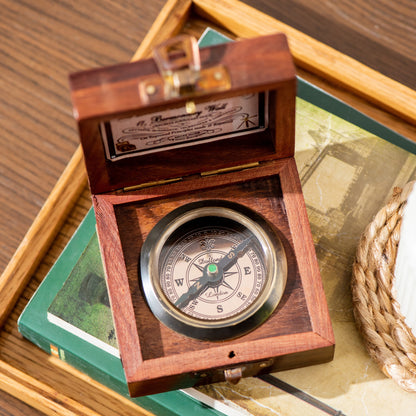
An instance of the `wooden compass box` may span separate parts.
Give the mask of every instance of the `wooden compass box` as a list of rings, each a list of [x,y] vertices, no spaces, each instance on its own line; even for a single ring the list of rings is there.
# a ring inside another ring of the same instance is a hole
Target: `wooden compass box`
[[[296,79],[294,67],[285,35],[277,34],[200,49],[200,62],[195,54],[195,44],[188,38],[181,38],[161,46],[155,53],[155,58],[73,74],[70,78],[72,98],[85,158],[96,217],[98,234],[121,357],[131,396],[138,396],[224,380],[226,374],[239,373],[248,376],[329,361],[333,358],[334,340],[299,179],[294,159]],[[208,199],[222,199],[248,206],[264,217],[282,238],[288,261],[288,278],[283,298],[270,318],[262,325],[246,335],[225,342],[209,342],[187,338],[164,326],[153,316],[144,299],[139,278],[139,260],[141,247],[151,229],[170,211],[187,203]]]

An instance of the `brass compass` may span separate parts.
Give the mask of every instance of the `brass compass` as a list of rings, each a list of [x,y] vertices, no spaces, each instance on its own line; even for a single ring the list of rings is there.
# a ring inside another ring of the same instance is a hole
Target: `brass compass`
[[[142,248],[141,254],[140,269],[143,289],[147,302],[154,315],[167,326],[180,333],[193,338],[216,341],[238,337],[254,329],[268,318],[279,303],[285,287],[287,270],[286,257],[281,241],[276,233],[262,217],[247,207],[222,200],[210,200],[187,204],[173,211],[159,221],[149,234]]]

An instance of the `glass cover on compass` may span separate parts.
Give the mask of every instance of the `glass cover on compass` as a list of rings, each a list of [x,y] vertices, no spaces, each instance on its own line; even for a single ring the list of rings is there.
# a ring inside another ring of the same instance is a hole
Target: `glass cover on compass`
[[[241,205],[222,201],[204,201],[186,205],[173,211],[161,220],[153,229],[143,245],[141,256],[141,274],[143,289],[149,306],[158,319],[173,330],[188,336],[201,339],[220,340],[240,336],[261,324],[275,309],[282,295],[286,280],[286,257],[280,240],[264,219],[253,211]]]

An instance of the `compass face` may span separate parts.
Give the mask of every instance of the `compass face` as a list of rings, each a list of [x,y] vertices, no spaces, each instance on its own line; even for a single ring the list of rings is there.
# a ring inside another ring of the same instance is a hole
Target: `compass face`
[[[174,330],[190,337],[213,340],[221,340],[235,337],[243,334],[258,326],[272,313],[281,298],[286,280],[286,259],[280,240],[263,219],[252,211],[240,205],[223,201],[205,201],[186,205],[172,212],[161,220],[150,233],[143,246],[141,256],[141,273],[143,289],[148,303],[153,313],[165,324]]]
[[[172,304],[177,305],[185,314],[199,319],[216,321],[232,317],[249,307],[257,298],[262,291],[266,282],[265,269],[265,259],[261,247],[257,247],[254,235],[235,221],[225,218],[209,216],[193,220],[185,226],[179,228],[167,241],[162,252],[159,273],[162,291]],[[223,268],[222,273],[217,265],[233,250],[250,237],[250,242],[231,259],[229,267]],[[206,279],[206,286],[197,297],[192,295],[186,296],[190,288],[203,279],[204,275],[213,277]],[[180,302],[181,297],[185,300]]]

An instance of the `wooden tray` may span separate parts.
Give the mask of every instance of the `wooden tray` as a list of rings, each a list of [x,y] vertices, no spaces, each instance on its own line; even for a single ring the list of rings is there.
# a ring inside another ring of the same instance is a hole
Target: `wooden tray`
[[[58,360],[52,358],[19,337],[16,320],[23,307],[90,206],[89,192],[86,188],[86,178],[81,151],[78,149],[0,279],[0,316],[4,329],[1,335],[0,388],[47,414],[85,415],[104,414],[138,415],[138,407]],[[416,92],[370,69],[348,57],[281,23],[235,0],[169,0],[133,58],[135,59],[148,56],[153,45],[181,32],[193,34],[199,36],[208,25],[234,38],[255,36],[280,31],[287,33],[299,75],[338,97],[377,120],[410,138],[416,138],[416,108],[407,104],[415,101]]]

